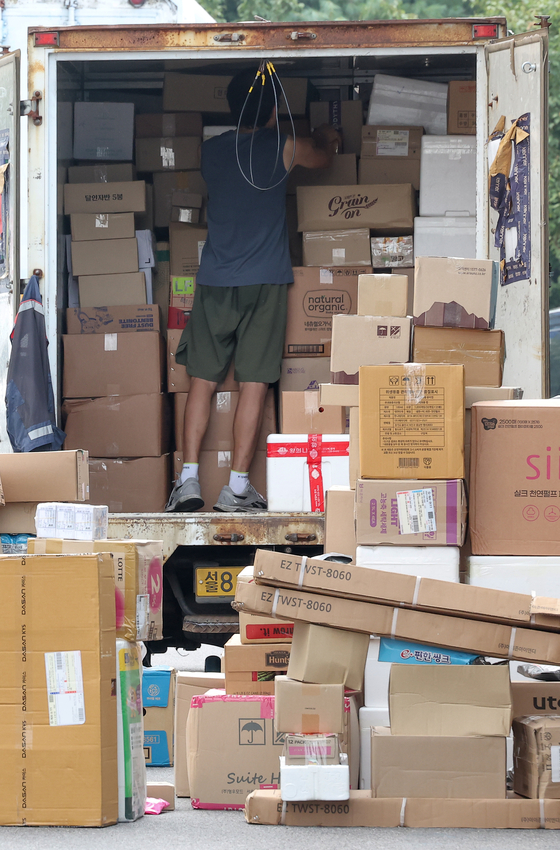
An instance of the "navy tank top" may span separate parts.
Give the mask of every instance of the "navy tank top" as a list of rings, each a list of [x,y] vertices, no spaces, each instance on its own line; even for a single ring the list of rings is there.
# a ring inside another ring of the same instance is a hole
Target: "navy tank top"
[[[208,237],[202,252],[197,284],[232,287],[261,284],[283,284],[293,282],[286,219],[286,179],[266,192],[255,188],[248,183],[241,173],[236,158],[236,131],[229,131],[203,143],[201,151],[201,170],[208,187]],[[250,150],[252,137],[252,182],[260,187],[273,186],[287,174],[282,157],[286,136],[281,134],[277,164],[278,135],[276,129],[264,128],[253,133],[238,134],[239,157],[244,173],[250,177]]]

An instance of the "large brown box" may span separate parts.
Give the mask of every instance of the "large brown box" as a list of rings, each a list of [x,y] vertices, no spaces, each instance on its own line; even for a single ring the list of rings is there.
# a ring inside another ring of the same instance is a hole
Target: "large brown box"
[[[325,538],[324,549],[325,553],[333,552],[346,555],[355,561],[356,551],[356,537],[354,521],[354,511],[355,491],[349,487],[338,485],[329,488],[325,495]]]
[[[65,214],[78,213],[107,213],[144,212],[146,207],[146,189],[144,181],[128,181],[107,184],[95,183],[77,184],[69,183],[64,186],[64,210]]]
[[[360,367],[371,365],[408,362],[410,354],[411,317],[381,316],[354,316],[338,315],[333,317],[332,349],[331,354],[331,371],[333,383],[358,384]]]
[[[358,170],[358,185],[365,185],[394,184],[399,181],[406,181],[412,185],[415,191],[419,191],[420,179],[420,159],[382,158],[361,157]]]
[[[81,275],[78,280],[80,299],[81,308],[124,306],[146,304],[147,297],[146,292],[146,283],[144,270],[122,274],[88,275]]]
[[[432,364],[436,363],[459,364],[464,366],[464,375],[465,385],[499,387],[502,382],[502,374],[505,352],[503,330],[483,330],[459,328],[429,327],[417,327],[413,330],[413,359],[415,363]]]
[[[216,688],[224,689],[225,677],[223,673],[211,673],[178,671],[176,679],[175,707],[174,768],[175,794],[179,797],[190,797],[190,792],[188,779],[186,737],[186,724],[193,697],[206,693],[207,690]]]
[[[160,331],[160,309],[157,304],[141,305],[99,307],[69,308],[66,312],[67,334],[97,334],[151,331]]]
[[[514,791],[524,797],[544,799],[560,799],[559,755],[560,751],[560,717],[549,716],[537,717],[516,718],[513,723],[514,747]]]
[[[115,239],[99,241],[72,241],[72,270],[74,276],[89,275],[123,274],[139,271],[138,256],[138,242],[134,237],[127,239]]]
[[[3,620],[0,659],[3,687],[0,796],[0,824],[19,826],[106,826],[117,822],[118,807],[117,768],[117,708],[115,690],[116,650],[115,627],[115,586],[112,556],[102,555],[4,557],[1,562],[2,596],[6,610],[13,613]]]
[[[354,266],[358,265],[371,266],[371,251],[369,229],[365,228],[344,230],[306,232],[302,234],[302,240],[303,262],[304,266]]]
[[[233,424],[239,398],[239,392],[217,391],[212,397],[209,423],[200,448],[204,451],[224,451],[233,452]],[[257,443],[257,449],[266,451],[266,441],[269,434],[277,432],[275,403],[273,390],[269,389],[266,396],[262,420]],[[174,397],[174,421],[175,449],[178,453],[183,451],[183,436],[184,416],[188,393],[182,394],[177,393]]]
[[[295,357],[320,355],[327,356],[331,353],[332,316],[338,313],[355,314],[357,310],[357,295],[358,275],[368,270],[360,266],[352,268],[314,268],[298,267],[294,268],[294,283],[288,289],[288,311],[284,353],[284,357]]]
[[[435,737],[431,736],[413,737],[391,735],[387,727],[372,727],[372,797],[392,798],[399,794],[407,798],[430,798],[486,799],[506,798],[506,754],[505,737]]]
[[[403,317],[407,316],[408,292],[408,277],[403,274],[374,274],[360,274],[358,281],[358,316],[394,316]]]
[[[173,192],[177,190],[200,194],[205,198],[207,197],[207,189],[206,184],[201,175],[200,171],[172,172],[156,172],[153,177],[154,207],[154,223],[156,227],[168,227],[171,220]]]
[[[344,407],[321,406],[319,399],[320,394],[318,389],[301,392],[281,392],[281,433],[288,434],[341,434],[345,432],[346,424],[346,413]]]
[[[300,682],[324,684],[341,684],[348,688],[361,691],[363,687],[364,670],[369,643],[369,637],[354,631],[333,628],[316,624],[298,621],[294,623],[290,660],[288,668],[288,676]]]
[[[422,127],[390,126],[367,125],[362,128],[362,137],[359,179],[359,184],[381,184],[407,182],[411,183],[416,191],[420,188],[420,164]]]
[[[170,489],[170,458],[167,454],[160,457],[120,458],[90,458],[90,500],[95,504],[103,504],[108,506],[111,513],[139,513],[162,512],[168,499]]]
[[[227,88],[232,76],[222,75],[212,75],[186,74],[174,72],[167,72],[164,77],[163,100],[163,107],[165,112],[183,111],[199,111],[207,113],[224,113],[229,115],[230,110],[227,101]],[[308,82],[307,78],[297,78],[281,77],[282,83],[293,116],[304,116],[306,112]],[[287,114],[283,98],[279,108],[279,114]]]
[[[385,479],[410,478],[412,474],[419,479],[460,479],[464,477],[464,370],[462,365],[420,364],[413,363],[384,366],[368,366],[360,368],[359,382],[360,416],[360,477]]]
[[[186,367],[175,360],[175,356],[182,334],[182,330],[167,330],[167,380],[168,392],[173,393],[189,393],[191,377],[186,373]],[[232,363],[224,382],[216,388],[218,392],[239,392],[239,385],[234,378],[234,364]]]
[[[329,124],[340,131],[342,139],[342,149],[345,154],[360,154],[361,148],[361,138],[363,122],[363,102],[359,100],[339,100],[335,101],[312,101],[309,105],[310,124],[313,130],[322,124]]]
[[[355,227],[369,228],[377,235],[404,235],[413,233],[416,204],[414,190],[410,183],[365,185],[358,187],[352,185],[336,187],[298,187],[297,193],[298,213],[298,230],[305,231],[336,230]]]
[[[130,239],[135,237],[135,230],[134,213],[115,213],[99,214],[73,213],[71,217],[71,229],[73,242],[99,240]],[[81,274],[74,269],[74,255],[72,261],[74,275]],[[103,246],[99,246],[99,250],[103,250]]]
[[[181,112],[179,113],[157,113],[136,115],[135,122],[135,131],[136,139],[168,137],[201,136],[203,127],[202,116],[200,112]]]
[[[207,237],[207,228],[192,226],[187,224],[172,222],[169,226],[170,250],[170,276],[183,276],[195,274],[198,270],[202,251]]]
[[[448,135],[476,135],[476,82],[456,80],[448,82],[447,129]]]
[[[477,402],[472,408],[470,503],[470,533],[473,555],[560,555],[560,537],[558,531],[560,482],[558,452],[558,436],[560,425],[560,401],[556,399]]]
[[[344,684],[334,684],[299,682],[286,676],[277,676],[275,682],[275,729],[279,732],[301,734],[340,734],[344,732],[345,716]]]
[[[551,681],[529,680],[525,682],[516,681],[511,683],[512,709],[513,718],[527,716],[560,715],[560,681]]]
[[[201,140],[200,136],[186,136],[184,137],[143,138],[136,139],[136,166],[139,172],[158,172],[192,170],[200,168],[200,150]]]
[[[296,194],[297,186],[332,186],[357,184],[357,162],[355,153],[345,153],[334,156],[331,166],[327,168],[306,168],[302,166],[295,166],[287,178],[287,194]]]
[[[131,163],[109,163],[99,162],[91,165],[71,166],[68,169],[68,182],[72,184],[97,183],[116,183],[134,181],[136,178],[136,171],[135,166]]]
[[[291,649],[290,644],[241,644],[240,634],[234,634],[224,646],[224,660],[225,684],[226,694],[275,694],[275,676],[279,673],[285,673],[288,667]]]
[[[63,335],[64,355],[63,394],[65,398],[92,398],[104,396],[125,396],[149,393],[161,393],[163,386],[165,356],[163,340],[158,332],[144,332],[146,333],[69,335]]]
[[[155,394],[79,399],[66,399],[63,404],[64,429],[66,433],[65,448],[69,449],[81,447],[87,449],[91,457],[159,457],[169,450],[170,420],[167,394]]]
[[[15,453],[0,453],[0,479],[3,492],[2,505],[5,500],[8,506],[12,503],[67,501],[72,502],[90,500],[89,489],[88,452],[81,449],[75,451]]]
[[[414,326],[451,327],[489,329],[494,327],[495,314],[499,277],[499,266],[496,261],[434,257],[416,257],[415,264],[414,309]]]

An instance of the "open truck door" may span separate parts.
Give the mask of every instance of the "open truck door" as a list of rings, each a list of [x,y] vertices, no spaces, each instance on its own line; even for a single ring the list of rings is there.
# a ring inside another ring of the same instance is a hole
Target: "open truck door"
[[[497,297],[496,326],[505,331],[506,358],[502,385],[523,387],[525,398],[540,398],[549,396],[549,333],[548,186],[547,140],[548,136],[548,29],[544,29],[499,40],[485,46],[488,87],[487,92],[488,128],[491,135],[503,117],[505,133],[517,119],[522,132],[517,138],[528,132],[529,136],[524,145],[511,141],[511,161],[518,166],[514,180],[519,176],[519,185],[513,195],[519,206],[515,212],[521,222],[517,251],[524,253],[524,261],[503,263]],[[507,234],[499,227],[499,213],[488,204],[488,257],[499,260],[504,258],[504,252],[495,243],[498,230],[498,241],[505,241],[505,255],[510,256],[515,247],[514,231]],[[491,164],[496,145],[489,144],[489,158]]]

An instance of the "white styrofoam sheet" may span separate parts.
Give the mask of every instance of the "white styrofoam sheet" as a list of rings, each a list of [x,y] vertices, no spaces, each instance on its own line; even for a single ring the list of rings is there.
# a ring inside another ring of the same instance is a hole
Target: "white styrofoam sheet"
[[[451,257],[476,259],[476,227],[475,218],[471,216],[458,217],[430,216],[414,218],[414,251],[415,257]]]
[[[419,213],[421,217],[430,216],[476,216],[476,136],[423,136],[421,142]]]
[[[560,598],[560,557],[544,556],[479,556],[471,555],[468,559],[468,583],[475,586],[526,594],[534,593],[539,596]]]
[[[308,801],[317,800],[340,801],[348,800],[350,788],[349,777],[349,768],[347,764],[327,765],[310,764],[292,765],[285,765],[285,758],[280,756],[280,777],[281,797],[282,801]]]
[[[460,551],[458,547],[448,546],[358,546],[356,552],[356,562],[357,566],[370,567],[377,570],[455,582],[459,582],[459,565]]]

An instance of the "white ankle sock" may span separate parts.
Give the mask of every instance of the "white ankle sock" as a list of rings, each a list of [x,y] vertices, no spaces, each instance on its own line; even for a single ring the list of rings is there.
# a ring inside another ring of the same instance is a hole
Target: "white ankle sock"
[[[229,487],[230,487],[235,495],[241,495],[246,488],[249,482],[249,473],[242,473],[232,470],[230,473]]]
[[[199,476],[199,463],[187,463],[182,465],[183,466],[180,478],[180,484],[184,483],[188,478],[194,478],[198,480]]]

